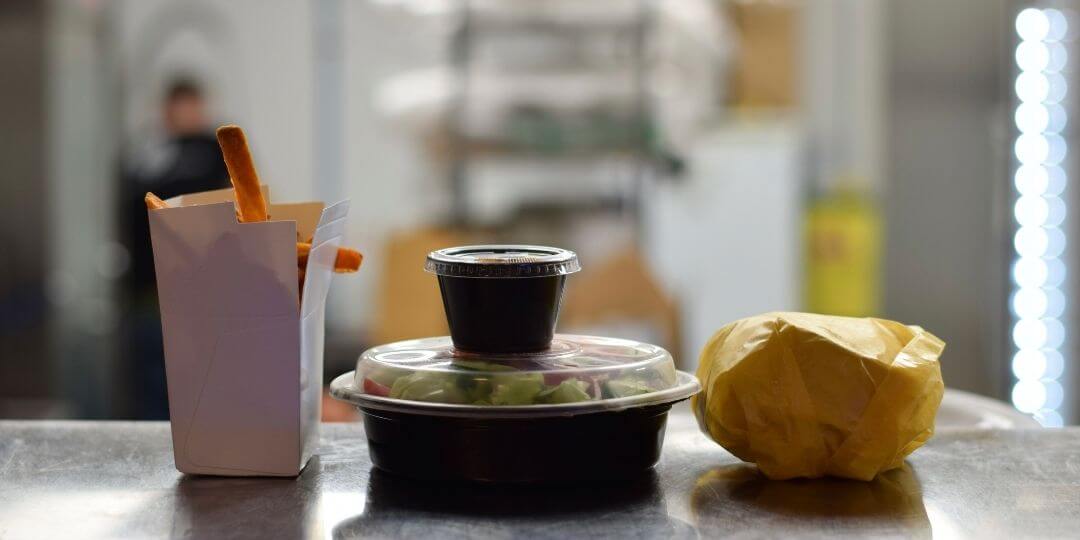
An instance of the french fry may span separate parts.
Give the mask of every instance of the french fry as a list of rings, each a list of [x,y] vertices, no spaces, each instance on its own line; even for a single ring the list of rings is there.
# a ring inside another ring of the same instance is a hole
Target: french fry
[[[298,266],[301,268],[306,268],[308,257],[310,253],[312,246],[310,242],[297,242],[297,252]]]
[[[145,203],[148,209],[152,210],[168,208],[169,206],[167,203],[151,192],[147,192],[144,198]]]
[[[261,190],[258,175],[243,130],[236,125],[226,125],[218,128],[216,134],[234,188],[238,222],[255,222],[269,220],[268,206]],[[338,273],[350,273],[358,271],[363,258],[361,253],[353,249],[340,247],[335,256],[333,272]],[[298,285],[301,297],[306,273],[306,267],[312,246],[310,241],[306,242],[297,241]],[[169,208],[167,203],[149,191],[144,198],[147,208],[151,210]]]
[[[334,272],[339,273],[350,273],[357,272],[363,260],[363,256],[359,251],[348,248],[339,248],[336,254],[334,268]]]
[[[343,247],[339,247],[335,256],[334,273],[350,273],[357,272],[361,264],[363,257],[359,251]],[[297,251],[298,265],[302,268],[306,267],[308,257],[312,246],[310,242],[297,242]]]
[[[306,271],[301,267],[298,271],[298,295],[302,303],[302,298],[304,282],[306,274]]]
[[[260,183],[244,133],[240,127],[233,125],[226,125],[217,129],[217,137],[234,188],[239,220],[243,222],[251,222],[266,221],[268,217],[267,204],[260,188]]]
[[[339,273],[350,273],[358,271],[363,258],[362,254],[359,251],[343,247],[339,247],[335,257],[334,272]],[[302,269],[306,268],[307,260],[311,250],[312,246],[310,242],[296,242],[298,268]],[[148,192],[144,199],[148,209],[158,209],[169,208],[168,204],[151,192]]]

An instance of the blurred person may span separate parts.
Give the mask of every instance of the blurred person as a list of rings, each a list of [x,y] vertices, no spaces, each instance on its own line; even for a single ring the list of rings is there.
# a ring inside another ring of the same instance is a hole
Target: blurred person
[[[121,387],[131,388],[127,401],[130,413],[141,419],[168,419],[168,411],[162,339],[149,227],[144,197],[149,190],[165,199],[181,194],[229,187],[228,174],[213,130],[203,89],[194,79],[178,78],[167,85],[161,101],[161,127],[147,136],[140,136],[122,163],[118,211],[120,218],[118,237],[129,255],[130,265],[121,282],[120,292],[121,324],[121,353],[128,378]]]

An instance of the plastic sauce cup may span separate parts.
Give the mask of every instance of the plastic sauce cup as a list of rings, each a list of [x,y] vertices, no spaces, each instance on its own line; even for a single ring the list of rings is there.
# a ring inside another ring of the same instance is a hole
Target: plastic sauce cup
[[[481,245],[449,248],[432,252],[427,257],[425,270],[437,276],[454,347],[465,351],[484,353],[513,353],[543,351],[551,345],[567,275],[581,270],[575,252],[557,248],[523,245]]]

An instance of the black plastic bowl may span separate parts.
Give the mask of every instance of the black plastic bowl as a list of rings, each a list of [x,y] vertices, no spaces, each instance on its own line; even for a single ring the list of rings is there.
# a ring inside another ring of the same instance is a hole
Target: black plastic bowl
[[[487,245],[449,248],[430,253],[425,264],[426,270],[437,275],[445,311],[454,347],[465,351],[496,354],[540,351],[548,348],[552,341],[567,275],[580,269],[576,254],[570,251],[550,247],[515,245]]]
[[[352,403],[361,411],[371,459],[375,466],[389,473],[424,480],[456,480],[493,483],[546,484],[578,484],[589,479],[633,476],[648,470],[656,464],[660,455],[668,412],[673,404],[688,398],[700,389],[697,379],[688,373],[677,372],[677,384],[670,388],[646,394],[593,402],[515,406],[491,406],[417,402],[367,394],[355,385],[354,372],[338,376],[331,384],[331,396]]]
[[[658,405],[620,411],[586,414],[571,417],[480,419],[426,416],[361,408],[371,459],[375,466],[393,474],[415,478],[504,483],[575,483],[587,478],[637,475],[655,465],[659,458],[669,405]]]

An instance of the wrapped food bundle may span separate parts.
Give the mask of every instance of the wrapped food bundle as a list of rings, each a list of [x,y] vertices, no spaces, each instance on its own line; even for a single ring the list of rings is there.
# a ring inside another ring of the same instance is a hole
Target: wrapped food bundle
[[[944,342],[919,327],[881,319],[776,312],[743,319],[723,327],[708,342],[701,355],[697,374],[704,389],[691,399],[692,407],[703,431],[738,458],[754,463],[770,479],[833,476],[864,480],[873,479],[878,473],[901,466],[905,457],[927,441],[933,434],[934,420],[944,389],[938,360],[944,348]]]

